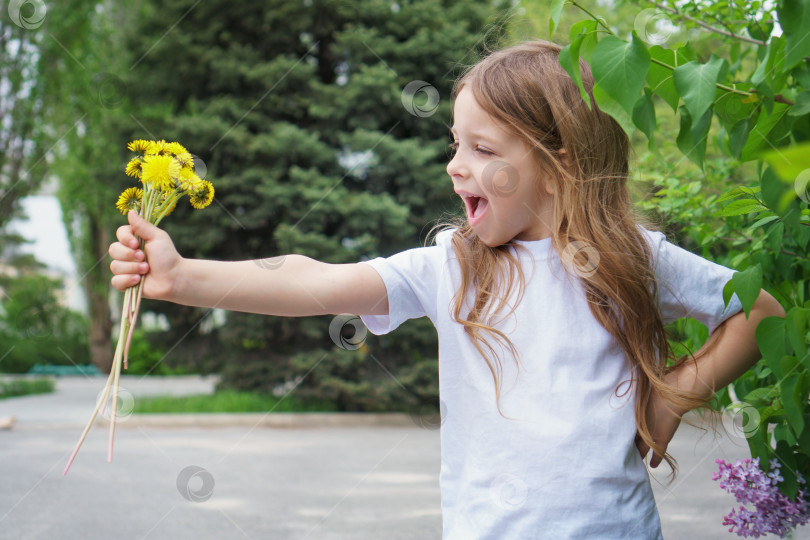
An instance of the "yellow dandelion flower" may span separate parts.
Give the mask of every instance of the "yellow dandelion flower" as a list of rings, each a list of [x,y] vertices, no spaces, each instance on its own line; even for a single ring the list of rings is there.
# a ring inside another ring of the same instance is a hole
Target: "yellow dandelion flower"
[[[175,157],[180,163],[183,168],[193,171],[194,164],[193,163],[193,155],[187,152],[183,152],[175,155]]]
[[[176,182],[179,178],[181,169],[179,162],[171,156],[167,155],[146,155],[143,160],[142,168],[142,175],[141,179],[144,184],[151,184],[162,191],[170,191],[174,189]]]
[[[129,210],[134,210],[139,211],[143,194],[143,191],[138,188],[132,187],[127,189],[120,195],[116,204],[116,208],[123,214],[126,215]]]
[[[179,175],[179,186],[185,191],[189,193],[195,189],[201,188],[203,180],[199,178],[199,176],[194,173],[192,169],[182,168]]]
[[[203,180],[201,186],[192,190],[189,195],[191,205],[196,209],[202,209],[209,205],[213,199],[214,195],[214,188],[211,182]]]
[[[171,142],[169,143],[165,143],[164,150],[177,156],[181,154],[187,154],[188,152],[186,148],[177,142]]]
[[[158,141],[151,141],[149,147],[146,152],[148,154],[153,154],[162,155],[166,153],[166,146],[168,143],[164,140],[160,140]]]
[[[135,177],[139,177],[141,173],[141,167],[142,163],[139,158],[133,158],[126,166],[125,173],[129,176]]]
[[[139,139],[140,140],[135,140],[131,142],[126,147],[131,151],[141,153],[146,152],[150,147],[150,145],[154,143],[151,141]]]

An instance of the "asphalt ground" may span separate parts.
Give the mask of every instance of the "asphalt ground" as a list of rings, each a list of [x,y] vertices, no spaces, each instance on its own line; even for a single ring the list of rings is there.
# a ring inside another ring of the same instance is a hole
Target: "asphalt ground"
[[[14,428],[0,431],[0,539],[246,539],[441,539],[441,514],[439,484],[440,442],[437,426],[421,423],[405,415],[163,415],[159,418],[125,414],[116,428],[113,463],[107,463],[107,422],[101,417],[85,442],[67,476],[61,474],[104,384],[104,378],[58,378],[56,393],[0,400],[0,417],[14,415]],[[681,468],[675,482],[666,486],[666,471],[653,471],[652,483],[666,539],[736,539],[721,522],[736,502],[710,478],[717,469],[714,459],[735,460],[749,455],[744,439],[736,436],[732,423],[726,422],[731,434],[704,432],[683,423],[670,447]],[[182,394],[211,392],[214,380],[191,377],[153,378],[122,377],[121,387],[134,396],[169,393]],[[807,526],[796,532],[795,539],[810,539]]]

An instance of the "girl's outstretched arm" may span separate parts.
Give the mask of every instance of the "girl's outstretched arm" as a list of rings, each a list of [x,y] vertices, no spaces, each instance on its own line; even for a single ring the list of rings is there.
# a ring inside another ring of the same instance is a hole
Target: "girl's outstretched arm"
[[[707,400],[711,399],[715,391],[728,385],[756,364],[761,356],[755,337],[755,330],[760,321],[769,316],[785,317],[786,313],[777,300],[763,289],[751,309],[747,319],[743,311],[735,314],[722,323],[695,354],[696,362],[687,362],[667,375],[668,382],[683,390],[699,394]],[[673,411],[658,395],[653,395],[647,410],[647,419],[654,440],[668,445],[679,425],[681,416],[689,411]],[[649,463],[656,468],[663,458],[655,453]],[[638,449],[644,457],[650,448],[639,440]]]
[[[371,266],[363,264],[328,264],[301,255],[291,254],[264,260],[228,262],[182,258],[177,252],[168,234],[145,221],[133,211],[128,214],[130,225],[120,227],[117,232],[118,242],[111,244],[109,253],[113,259],[111,269],[115,275],[112,279],[112,285],[120,291],[139,282],[141,274],[146,276],[143,293],[147,297],[196,307],[216,307],[230,310],[290,317],[329,314],[384,315],[388,313],[388,296],[383,280]],[[133,232],[145,241],[143,252],[138,247],[138,242]]]

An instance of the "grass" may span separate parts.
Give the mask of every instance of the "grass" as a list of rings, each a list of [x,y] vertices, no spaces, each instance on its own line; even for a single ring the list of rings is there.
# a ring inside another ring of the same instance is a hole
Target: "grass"
[[[271,396],[257,393],[226,390],[217,392],[213,394],[206,394],[182,396],[171,396],[165,395],[136,398],[133,413],[236,413],[259,412],[314,412],[335,411],[337,407],[333,403],[325,401],[321,402],[300,402],[289,396],[281,400]]]
[[[54,380],[49,378],[21,379],[16,379],[0,380],[0,399],[35,394],[40,394],[53,392],[55,385]]]

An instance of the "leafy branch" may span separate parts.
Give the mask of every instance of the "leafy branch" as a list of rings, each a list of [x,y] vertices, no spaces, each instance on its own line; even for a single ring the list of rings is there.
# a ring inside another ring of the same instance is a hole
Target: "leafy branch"
[[[731,38],[757,45],[763,47],[767,46],[767,42],[748,37],[743,35],[734,33],[729,30],[725,30],[715,27],[687,14],[678,12],[679,11],[664,4],[658,3],[653,0],[646,1],[659,9],[675,16],[691,22],[711,32]]]
[[[585,13],[600,25],[612,36],[620,39],[613,30],[608,27],[601,18],[594,15],[590,11],[575,0],[571,0],[571,4]],[[753,87],[747,91],[741,90],[735,87],[719,83],[714,83],[717,88],[728,93],[748,97],[759,92]],[[776,102],[792,106],[796,103],[780,94],[775,94],[772,99]],[[656,64],[673,72],[677,67],[669,65],[665,62],[655,58],[650,58],[651,62]],[[755,40],[755,44],[768,45],[763,42]],[[690,17],[686,15],[681,15],[684,17]]]

